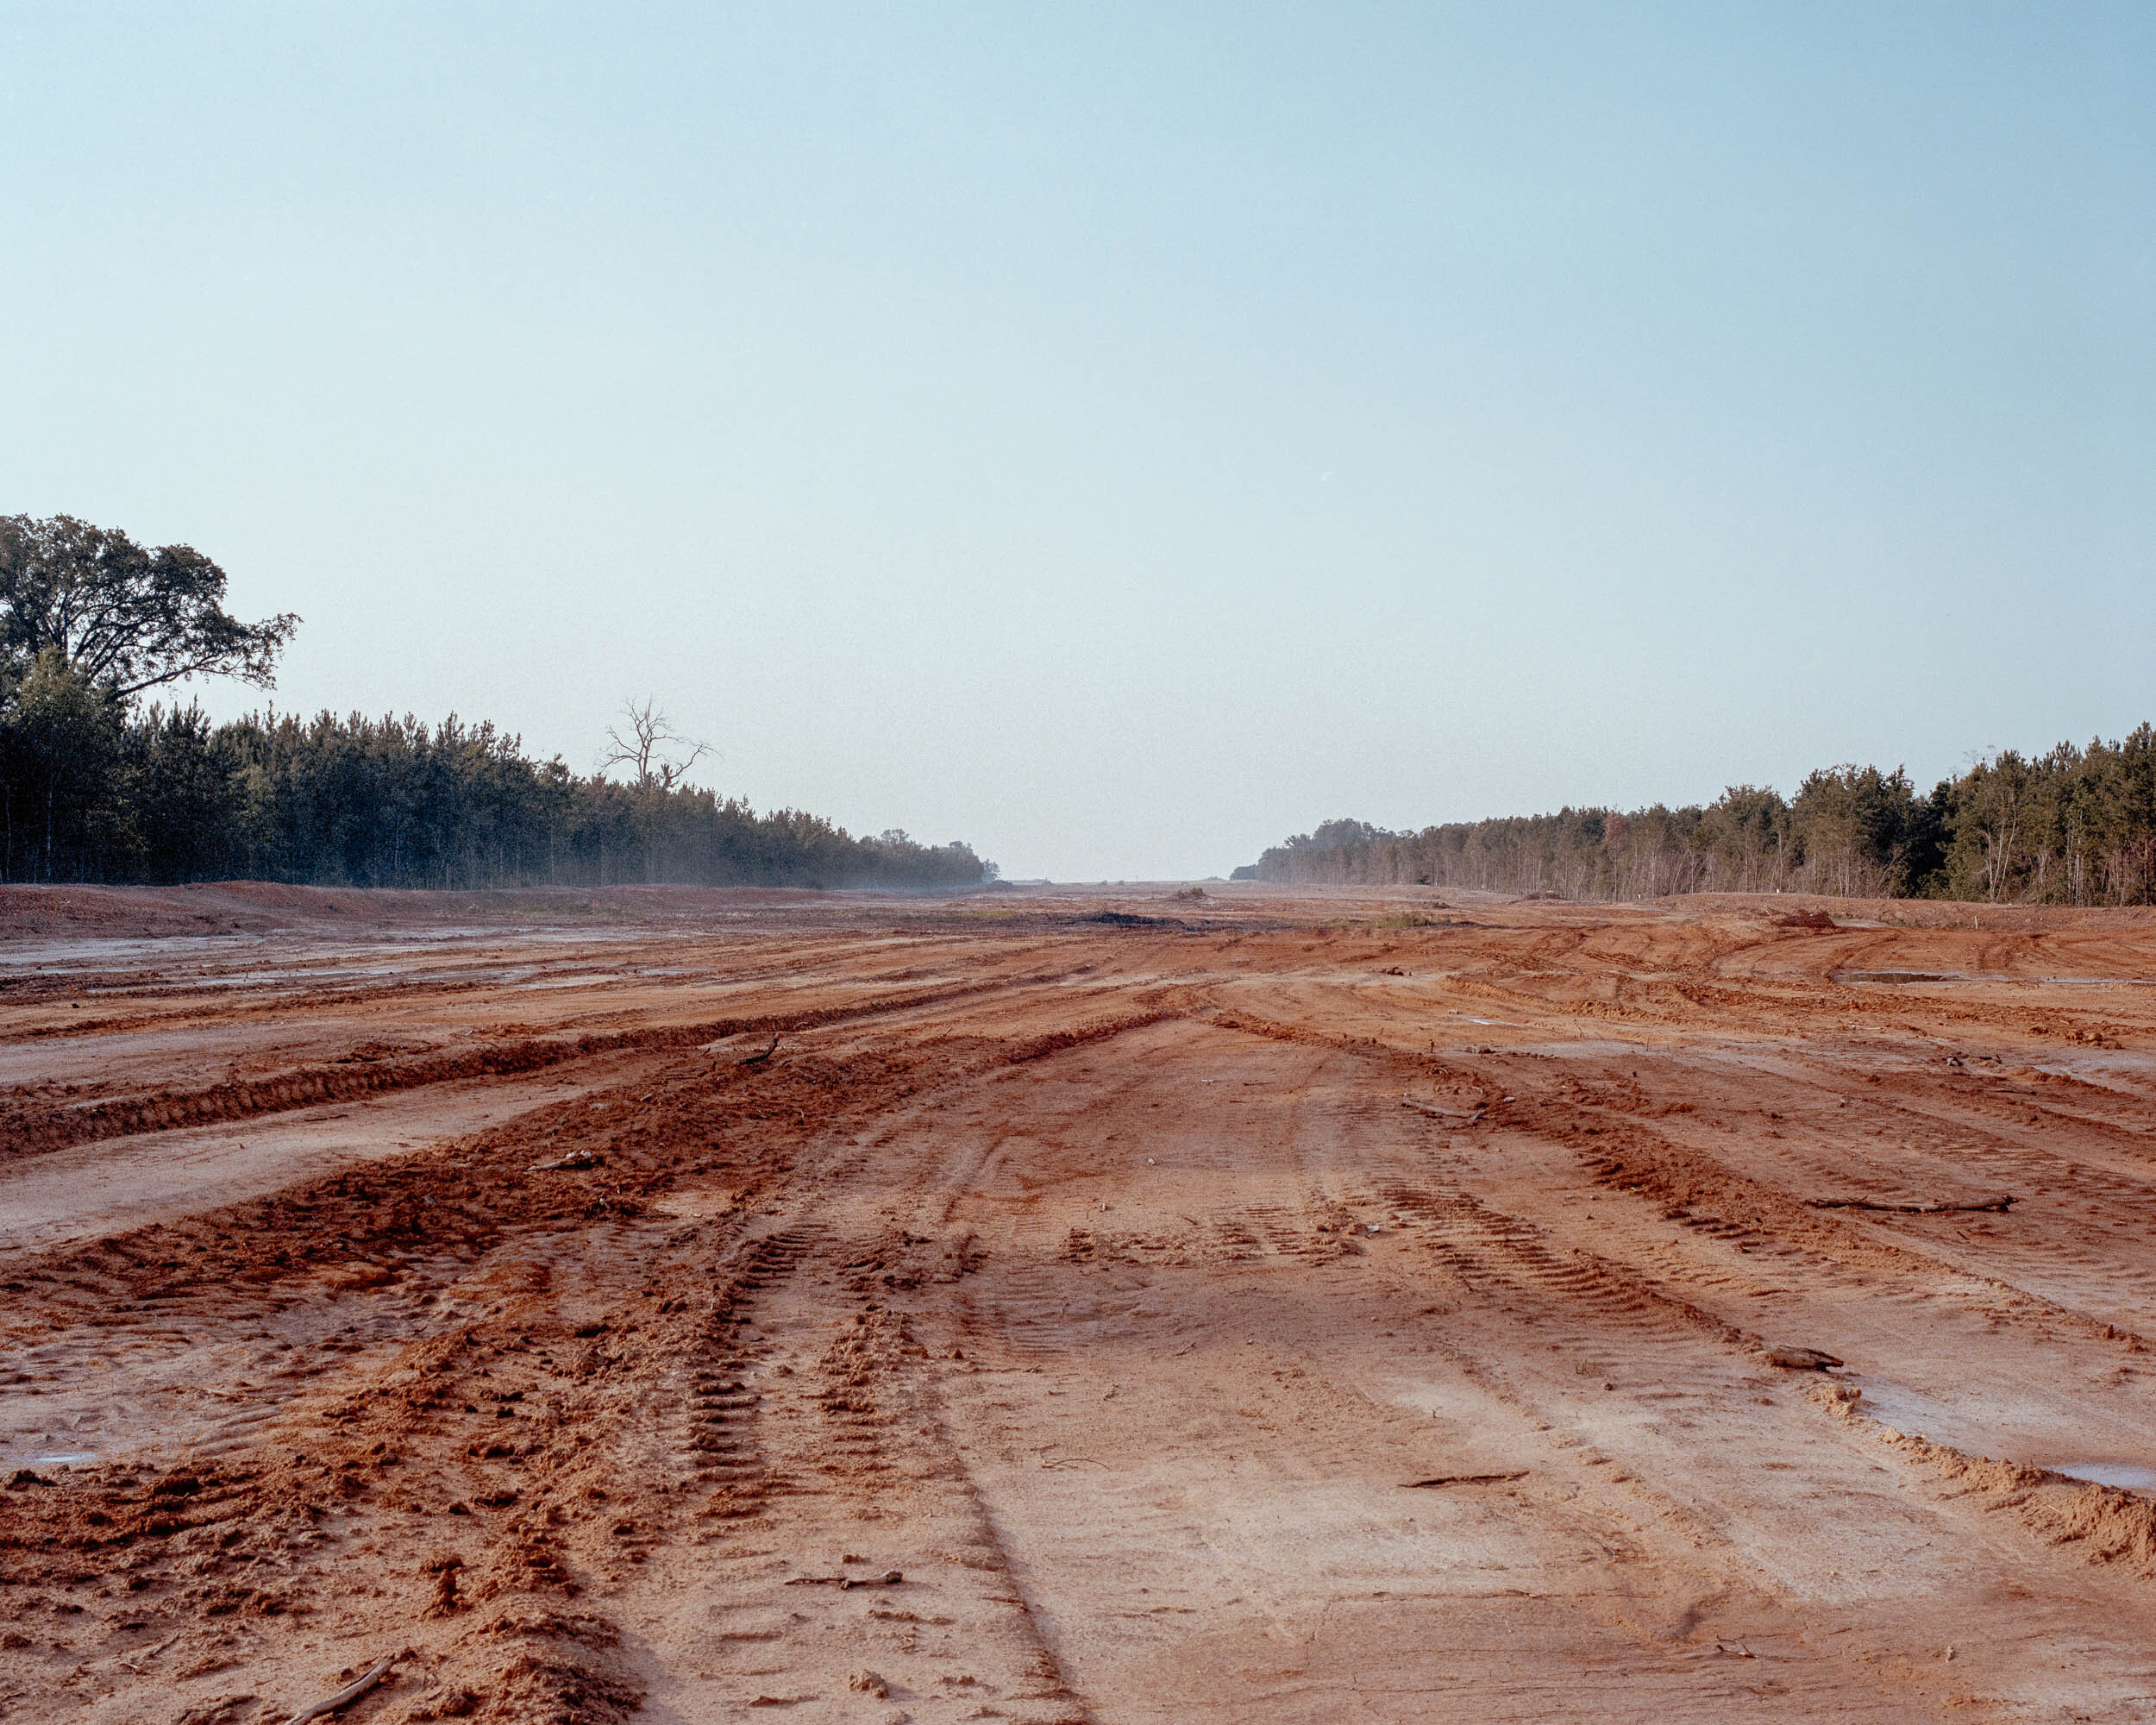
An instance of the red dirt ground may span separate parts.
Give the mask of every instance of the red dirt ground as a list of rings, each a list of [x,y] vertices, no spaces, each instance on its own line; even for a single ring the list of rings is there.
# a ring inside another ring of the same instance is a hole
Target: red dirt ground
[[[345,1720],[1245,1721],[1774,1718],[2135,1720],[2155,1716],[2156,921],[2138,914],[1716,897],[1596,907],[1415,890],[1020,889],[951,900],[693,890],[379,895],[226,885],[172,891],[0,890],[0,1718],[273,1725],[392,1658]],[[1774,1364],[1796,1347],[1846,1363],[1828,1371]]]

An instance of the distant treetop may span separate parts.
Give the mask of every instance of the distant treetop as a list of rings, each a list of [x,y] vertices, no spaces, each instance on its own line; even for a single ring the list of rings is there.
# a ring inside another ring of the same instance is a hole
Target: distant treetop
[[[101,528],[64,514],[41,519],[20,515],[0,518],[0,654],[17,675],[47,653],[57,655],[66,668],[110,695],[123,698],[196,674],[229,675],[266,688],[273,684],[276,659],[301,620],[291,612],[244,624],[222,609],[228,576],[215,561],[188,546],[140,547],[123,530]]]

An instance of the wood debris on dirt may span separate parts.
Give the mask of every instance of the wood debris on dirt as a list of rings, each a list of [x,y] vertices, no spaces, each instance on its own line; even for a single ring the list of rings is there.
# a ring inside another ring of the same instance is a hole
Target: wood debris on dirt
[[[1991,1197],[1964,1201],[1940,1200],[1900,1201],[1859,1198],[1812,1198],[1806,1201],[1809,1207],[1817,1209],[1846,1209],[1890,1214],[1927,1214],[1961,1213],[2004,1213],[2017,1201],[2014,1195],[2004,1194]]]
[[[902,1571],[893,1570],[876,1577],[856,1577],[843,1574],[826,1576],[805,1576],[792,1578],[785,1584],[789,1586],[816,1585],[835,1586],[843,1590],[868,1586],[896,1586],[903,1584],[905,1577]]]
[[[572,1152],[554,1160],[531,1164],[528,1172],[583,1171],[604,1166],[604,1157],[593,1152]]]
[[[1484,1484],[1511,1482],[1527,1477],[1527,1469],[1511,1471],[1438,1476],[1403,1483],[1401,1489],[1428,1489],[1470,1484]]]
[[[1841,1367],[1845,1362],[1839,1358],[1823,1351],[1803,1346],[1776,1346],[1767,1349],[1766,1357],[1769,1363],[1779,1367],[1793,1370],[1825,1371]]]
[[[1479,1118],[1482,1110],[1479,1107],[1465,1110],[1447,1108],[1411,1098],[1404,1098],[1401,1104],[1404,1107],[1433,1118],[1468,1121],[1472,1121]]]
[[[377,1664],[344,1688],[302,1709],[285,1722],[285,1725],[309,1725],[309,1722],[325,1717],[340,1711],[362,1697],[384,1679],[392,1667],[396,1655],[382,1658]]]

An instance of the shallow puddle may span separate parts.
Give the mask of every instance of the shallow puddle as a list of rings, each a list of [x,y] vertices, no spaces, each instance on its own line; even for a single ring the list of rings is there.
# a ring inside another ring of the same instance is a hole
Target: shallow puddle
[[[1967,1448],[1976,1435],[1966,1418],[1945,1404],[1891,1381],[1847,1374],[1862,1391],[1861,1411],[1894,1429]]]
[[[2113,1459],[2050,1460],[2043,1458],[2046,1440],[2031,1431],[2027,1419],[1999,1419],[1996,1408],[1991,1419],[1951,1407],[1894,1382],[1852,1376],[1863,1389],[1859,1409],[1881,1423],[1902,1432],[1951,1445],[1973,1454],[2022,1462],[2068,1477],[2111,1487],[2156,1495],[2156,1465]]]
[[[2094,1484],[2142,1492],[2156,1493],[2156,1467],[2128,1463],[2108,1461],[2077,1461],[2044,1464],[2052,1471]]]

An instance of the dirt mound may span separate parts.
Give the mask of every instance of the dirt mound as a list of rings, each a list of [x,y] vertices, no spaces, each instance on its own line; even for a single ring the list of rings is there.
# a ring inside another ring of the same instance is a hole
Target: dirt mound
[[[1777,918],[1775,925],[1780,928],[1827,932],[1839,932],[1841,925],[1823,909],[1813,908],[1800,911]]]
[[[975,894],[919,895],[837,894],[811,888],[660,887],[435,891],[323,888],[235,881],[167,888],[119,888],[78,886],[0,886],[0,941],[38,938],[149,938],[193,935],[324,934],[448,925],[487,927],[551,922],[599,925],[707,921],[773,911],[825,906],[837,900],[908,906]]]

